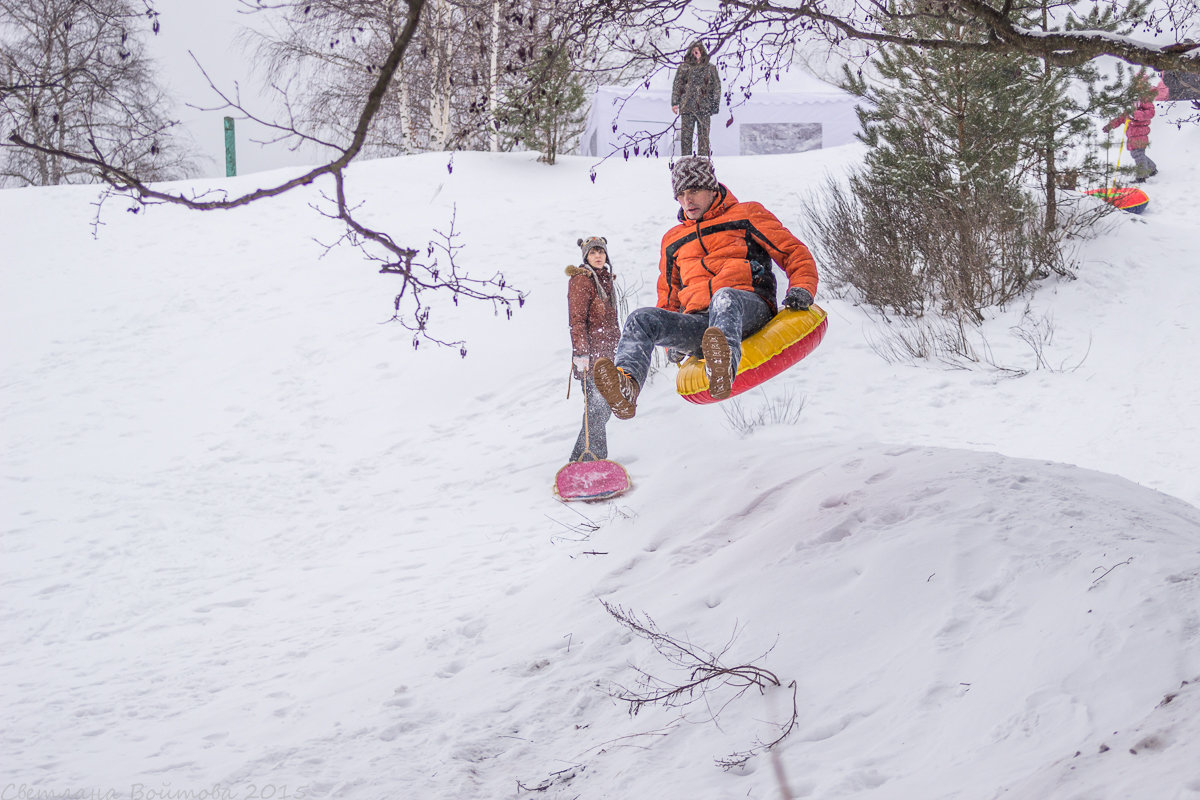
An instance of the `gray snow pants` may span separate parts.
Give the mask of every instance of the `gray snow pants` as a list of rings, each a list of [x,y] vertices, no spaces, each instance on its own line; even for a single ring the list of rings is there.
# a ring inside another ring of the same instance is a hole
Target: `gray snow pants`
[[[586,398],[584,419],[569,461],[588,460],[607,458],[606,425],[611,416],[611,408],[596,388],[590,368],[581,382]]]
[[[1146,149],[1130,149],[1129,152],[1136,164],[1136,177],[1143,180],[1157,173],[1157,169],[1156,165],[1146,153]]]
[[[681,129],[680,139],[681,145],[681,155],[686,156],[692,155],[693,135],[693,127],[697,133],[697,154],[706,157],[711,156],[710,135],[711,116],[704,114],[692,114],[684,113],[680,115]]]

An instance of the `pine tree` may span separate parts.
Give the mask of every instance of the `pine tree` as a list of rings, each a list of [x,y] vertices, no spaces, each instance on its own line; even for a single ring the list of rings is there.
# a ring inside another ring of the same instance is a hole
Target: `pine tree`
[[[498,115],[502,127],[501,134],[509,146],[516,144],[540,151],[540,161],[552,165],[556,162],[557,155],[567,149],[572,139],[581,132],[586,114],[587,97],[583,82],[573,69],[567,50],[563,45],[545,45],[538,56],[523,69],[521,80],[508,89]]]
[[[983,308],[1004,303],[1023,292],[1033,279],[1059,267],[1062,257],[1038,219],[1037,209],[1021,181],[1034,162],[1031,123],[1044,117],[1064,90],[1065,78],[1043,81],[1038,60],[982,52],[968,53],[886,45],[871,61],[877,77],[870,80],[847,72],[847,89],[869,101],[859,112],[863,128],[860,138],[870,147],[863,171],[851,179],[851,191],[859,202],[854,223],[844,226],[848,234],[862,237],[863,270],[847,264],[841,268],[845,282],[856,285],[869,303],[917,316],[932,306],[961,321],[980,323]],[[963,42],[984,41],[986,32],[966,24],[917,18],[912,33],[950,35]]]
[[[1095,117],[1111,118],[1134,102],[1134,75],[1128,73],[1123,63],[1116,63],[1115,75],[1105,77],[1095,61],[1089,60],[1076,65],[1057,66],[1045,61],[1027,77],[1038,85],[1044,103],[1029,120],[1029,132],[1022,136],[1022,147],[1042,189],[1045,227],[1050,232],[1060,223],[1058,188],[1076,188],[1080,182],[1094,183],[1106,175],[1107,166],[1097,158]],[[1041,4],[1030,7],[1022,20],[1029,29],[1049,32],[1064,31],[1103,31],[1128,36],[1147,15],[1150,0],[1134,0],[1126,5],[1120,17],[1111,5],[1086,3],[1086,13],[1079,15],[1080,0],[1041,0]]]

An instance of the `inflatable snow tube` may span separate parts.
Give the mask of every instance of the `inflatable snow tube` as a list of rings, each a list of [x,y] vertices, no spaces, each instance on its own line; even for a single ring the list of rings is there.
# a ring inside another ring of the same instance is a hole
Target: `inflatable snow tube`
[[[730,396],[735,396],[759,385],[794,365],[813,351],[822,340],[827,328],[827,314],[818,306],[814,305],[803,311],[783,309],[760,330],[743,341],[741,358]],[[698,404],[707,404],[717,402],[708,391],[709,386],[702,359],[690,358],[680,365],[677,377],[677,392],[687,401]]]
[[[1131,187],[1107,187],[1098,189],[1088,190],[1087,194],[1095,196],[1116,207],[1137,214],[1141,214],[1147,206],[1149,199],[1145,192],[1139,188]]]

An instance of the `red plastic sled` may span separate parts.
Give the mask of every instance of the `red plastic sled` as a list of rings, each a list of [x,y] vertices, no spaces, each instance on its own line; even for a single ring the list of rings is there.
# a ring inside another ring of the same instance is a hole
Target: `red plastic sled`
[[[631,482],[625,468],[617,462],[603,459],[569,463],[560,469],[556,475],[554,488],[555,494],[565,501],[593,501],[606,499],[620,495],[631,488]]]

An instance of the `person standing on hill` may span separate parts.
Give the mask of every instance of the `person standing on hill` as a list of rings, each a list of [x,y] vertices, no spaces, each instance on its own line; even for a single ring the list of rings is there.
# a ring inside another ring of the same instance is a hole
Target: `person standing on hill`
[[[763,327],[776,313],[776,281],[771,262],[777,263],[788,277],[789,286],[782,304],[787,308],[801,310],[810,308],[819,282],[815,263],[809,249],[759,202],[740,202],[716,177],[711,161],[700,157],[684,157],[675,164],[671,172],[672,189],[680,207],[677,224],[664,235],[661,245],[656,307],[638,308],[628,315],[614,357],[599,357],[593,366],[596,386],[619,420],[634,417],[638,394],[648,375],[654,346],[665,346],[676,361],[689,354],[702,354],[712,398],[719,400],[729,397],[740,359],[742,341]]]
[[[689,46],[688,53],[675,75],[671,93],[672,112],[680,116],[681,124],[681,156],[692,156],[693,130],[698,132],[698,155],[711,156],[710,135],[711,116],[719,112],[721,84],[716,66],[709,61],[709,55],[702,42],[698,40]]]
[[[582,382],[586,399],[584,421],[569,460],[573,462],[607,458],[606,424],[611,414],[608,404],[597,392],[592,371],[596,358],[613,358],[619,335],[619,327],[613,274],[605,237],[593,236],[578,240],[583,260],[581,264],[568,266],[565,271],[570,278],[568,285],[568,317],[572,346],[574,376]]]
[[[1139,99],[1133,110],[1110,121],[1102,129],[1106,133],[1128,122],[1126,133],[1126,146],[1136,165],[1135,183],[1142,183],[1159,172],[1156,164],[1146,153],[1149,143],[1150,124],[1155,114],[1155,100],[1167,100],[1169,94],[1166,84],[1160,79],[1153,88],[1145,74],[1137,78],[1135,83]]]

